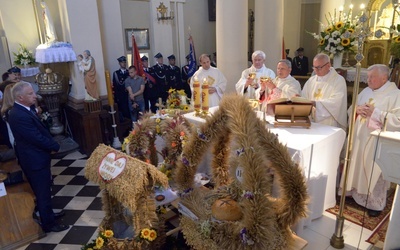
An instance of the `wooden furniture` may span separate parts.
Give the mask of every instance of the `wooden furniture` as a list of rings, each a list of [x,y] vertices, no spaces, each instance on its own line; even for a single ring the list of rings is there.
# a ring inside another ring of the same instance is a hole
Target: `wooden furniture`
[[[275,104],[275,120],[274,127],[299,127],[310,128],[311,122],[309,118],[312,108],[312,104],[301,104],[287,103],[285,104]]]
[[[89,156],[97,146],[101,143],[105,143],[103,135],[102,124],[100,119],[100,115],[108,114],[106,110],[102,110],[99,112],[91,113],[85,112],[82,110],[76,110],[72,108],[67,106],[65,109],[66,116],[70,127],[73,139],[79,144],[81,152],[86,154]]]
[[[6,187],[7,196],[0,197],[0,216],[1,220],[0,227],[0,249],[7,250],[16,249],[20,247],[43,237],[46,235],[38,224],[33,220],[32,215],[35,205],[34,200],[34,196],[29,183],[25,181],[25,182],[9,186]],[[1,164],[1,169],[7,172],[12,172],[20,169],[15,159]]]

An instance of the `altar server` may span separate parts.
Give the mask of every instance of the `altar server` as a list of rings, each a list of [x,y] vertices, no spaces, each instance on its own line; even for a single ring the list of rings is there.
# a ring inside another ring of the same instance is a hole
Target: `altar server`
[[[193,82],[196,77],[202,84],[204,79],[208,80],[209,88],[209,107],[218,106],[221,99],[226,89],[227,81],[225,77],[222,72],[218,69],[210,65],[210,57],[206,54],[202,54],[199,59],[201,66],[194,74],[190,81],[192,92],[193,90]]]
[[[385,128],[390,131],[400,131],[400,91],[394,83],[388,81],[390,69],[385,65],[379,64],[368,67],[368,86],[359,94],[357,99],[356,116],[354,127],[354,139],[348,175],[348,179],[346,191],[350,191],[351,195],[358,204],[367,208],[368,215],[374,217],[379,215],[386,205],[387,192],[390,182],[386,181],[382,178],[382,173],[378,164],[373,162],[376,144],[371,138],[370,133],[375,130]],[[352,106],[349,109],[349,117],[352,117]],[[343,176],[340,184],[343,188]]]
[[[313,67],[315,74],[305,84],[302,91],[302,97],[312,100],[315,108],[312,117],[312,121],[314,122],[346,129],[347,125],[347,88],[345,80],[342,76],[337,73],[330,63],[330,59],[328,55],[321,53],[315,56],[313,60]]]
[[[253,52],[252,57],[252,65],[250,68],[246,69],[242,72],[241,77],[236,84],[236,90],[239,95],[243,95],[251,99],[258,99],[255,94],[256,90],[260,87],[260,78],[263,77],[275,78],[275,73],[264,65],[266,58],[266,54],[262,51],[258,50]],[[252,78],[250,73],[255,73],[255,76]]]

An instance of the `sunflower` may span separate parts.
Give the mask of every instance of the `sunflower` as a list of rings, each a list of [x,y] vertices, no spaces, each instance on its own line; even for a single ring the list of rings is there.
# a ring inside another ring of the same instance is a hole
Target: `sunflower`
[[[149,237],[148,235],[148,240],[151,241],[155,240],[157,238],[157,234],[155,230],[151,229],[150,232]]]
[[[347,31],[352,34],[354,33],[354,29],[350,28],[348,28]]]
[[[400,43],[400,36],[398,36],[393,39],[395,42],[396,43]]]
[[[331,26],[329,26],[325,31],[325,32],[330,33],[333,31],[333,27]]]
[[[340,21],[336,23],[335,26],[336,29],[339,30],[344,27],[344,23]]]
[[[96,240],[96,248],[99,249],[102,247],[103,247],[104,243],[104,239],[100,237],[99,236]]]
[[[114,234],[112,230],[107,230],[104,232],[104,236],[108,238],[113,237]]]
[[[148,239],[150,235],[150,230],[147,228],[141,230],[141,233],[140,237],[146,239]]]
[[[325,44],[325,39],[323,38],[321,39],[320,40],[319,45],[321,46]]]
[[[345,47],[350,45],[350,39],[347,38],[343,38],[341,41],[341,45]]]

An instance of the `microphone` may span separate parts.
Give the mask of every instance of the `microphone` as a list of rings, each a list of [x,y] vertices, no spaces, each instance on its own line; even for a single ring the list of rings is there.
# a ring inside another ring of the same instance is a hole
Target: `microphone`
[[[398,110],[400,110],[400,107],[396,108],[390,110],[386,112],[383,123],[383,130],[381,131],[385,132],[387,128],[387,116],[388,114]]]

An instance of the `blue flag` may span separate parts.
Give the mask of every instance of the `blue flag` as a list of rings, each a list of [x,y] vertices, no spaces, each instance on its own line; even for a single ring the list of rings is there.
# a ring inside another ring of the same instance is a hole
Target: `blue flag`
[[[195,51],[194,44],[191,34],[188,40],[189,40],[190,45],[190,49],[189,56],[190,56],[189,60],[189,64],[188,77],[191,77],[195,73],[197,69],[197,65]]]

